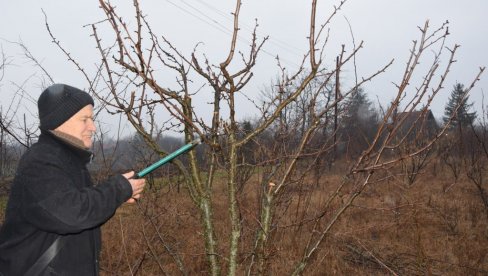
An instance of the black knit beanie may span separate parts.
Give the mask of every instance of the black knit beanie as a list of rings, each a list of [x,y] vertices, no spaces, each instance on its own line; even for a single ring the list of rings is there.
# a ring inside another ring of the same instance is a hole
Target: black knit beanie
[[[93,98],[87,93],[77,88],[63,84],[54,84],[45,89],[41,94],[38,100],[38,106],[40,122],[40,130],[53,130],[62,124],[87,105],[94,105]]]

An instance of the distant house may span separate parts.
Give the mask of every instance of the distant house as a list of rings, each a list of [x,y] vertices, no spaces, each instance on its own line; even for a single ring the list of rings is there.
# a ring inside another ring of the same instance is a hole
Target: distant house
[[[408,140],[415,140],[428,138],[432,138],[438,131],[439,127],[435,119],[431,110],[426,110],[422,111],[400,112],[393,116],[392,126],[399,124],[402,126],[398,129],[397,137],[404,137],[406,134]]]

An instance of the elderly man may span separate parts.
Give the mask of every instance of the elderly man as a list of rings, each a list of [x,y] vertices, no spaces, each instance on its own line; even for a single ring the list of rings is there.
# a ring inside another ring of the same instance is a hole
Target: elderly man
[[[131,179],[135,172],[112,176],[104,182],[94,186],[86,166],[91,159],[92,138],[96,130],[93,119],[93,98],[87,93],[74,87],[63,84],[54,84],[43,91],[38,100],[41,133],[37,142],[28,149],[21,159],[12,185],[4,222],[0,231],[0,275],[98,275],[98,261],[101,244],[100,226],[112,217],[117,208],[125,202],[133,203],[140,195],[146,182],[142,179]]]

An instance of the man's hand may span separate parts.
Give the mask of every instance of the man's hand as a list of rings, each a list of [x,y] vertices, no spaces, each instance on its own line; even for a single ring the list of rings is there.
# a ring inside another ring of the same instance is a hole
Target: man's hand
[[[130,199],[125,202],[130,203],[135,203],[140,197],[145,185],[145,179],[135,179],[131,178],[134,177],[135,173],[134,171],[131,171],[124,174],[123,175],[129,182],[132,188],[132,195]]]

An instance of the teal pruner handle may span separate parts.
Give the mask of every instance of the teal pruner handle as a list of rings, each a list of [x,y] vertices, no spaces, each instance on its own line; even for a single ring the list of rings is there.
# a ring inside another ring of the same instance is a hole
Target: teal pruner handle
[[[141,178],[150,173],[161,166],[169,162],[178,156],[190,150],[197,145],[201,143],[200,139],[196,139],[191,142],[185,145],[156,162],[141,171],[136,174],[136,178]]]

